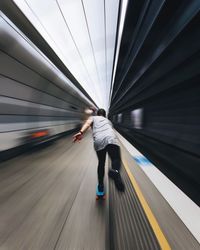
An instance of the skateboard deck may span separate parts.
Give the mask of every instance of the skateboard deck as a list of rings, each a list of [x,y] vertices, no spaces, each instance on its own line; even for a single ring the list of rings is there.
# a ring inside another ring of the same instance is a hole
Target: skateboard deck
[[[97,195],[96,193],[96,200],[105,200],[106,199],[106,195],[105,194],[103,195]]]

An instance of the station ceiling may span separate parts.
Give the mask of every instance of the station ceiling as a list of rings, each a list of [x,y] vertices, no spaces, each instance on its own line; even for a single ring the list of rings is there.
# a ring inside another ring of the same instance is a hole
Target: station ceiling
[[[13,0],[16,4],[48,43],[62,61],[77,80],[96,103],[99,107],[108,108],[109,104],[109,97],[113,79],[113,72],[116,67],[115,58],[115,53],[119,48],[120,40],[123,28],[123,24],[124,20],[127,1],[112,0],[108,1],[102,0],[50,0],[46,1],[34,0]],[[120,26],[120,32],[117,31]]]

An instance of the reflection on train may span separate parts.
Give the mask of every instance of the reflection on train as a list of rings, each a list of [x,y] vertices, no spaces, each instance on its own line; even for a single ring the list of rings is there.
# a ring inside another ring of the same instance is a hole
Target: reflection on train
[[[124,127],[128,129],[133,129],[131,128],[140,129],[142,128],[143,118],[143,108],[139,108],[128,112],[121,113],[114,115],[113,115],[112,119],[113,123],[118,124],[118,125],[123,124],[123,128]]]

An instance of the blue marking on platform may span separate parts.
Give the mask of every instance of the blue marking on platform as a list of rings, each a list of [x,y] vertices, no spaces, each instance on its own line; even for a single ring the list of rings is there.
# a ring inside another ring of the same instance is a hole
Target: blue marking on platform
[[[142,156],[135,156],[133,157],[137,164],[138,162],[138,164],[143,166],[147,166],[151,165],[151,163],[146,157]]]

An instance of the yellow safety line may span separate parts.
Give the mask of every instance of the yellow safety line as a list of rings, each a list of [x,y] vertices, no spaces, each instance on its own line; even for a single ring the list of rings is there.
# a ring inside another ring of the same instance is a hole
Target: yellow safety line
[[[123,164],[128,175],[134,188],[137,195],[145,213],[155,234],[162,250],[171,250],[171,248],[160,227],[159,226],[157,221],[151,210],[144,197],[139,187],[126,162],[123,161]]]

